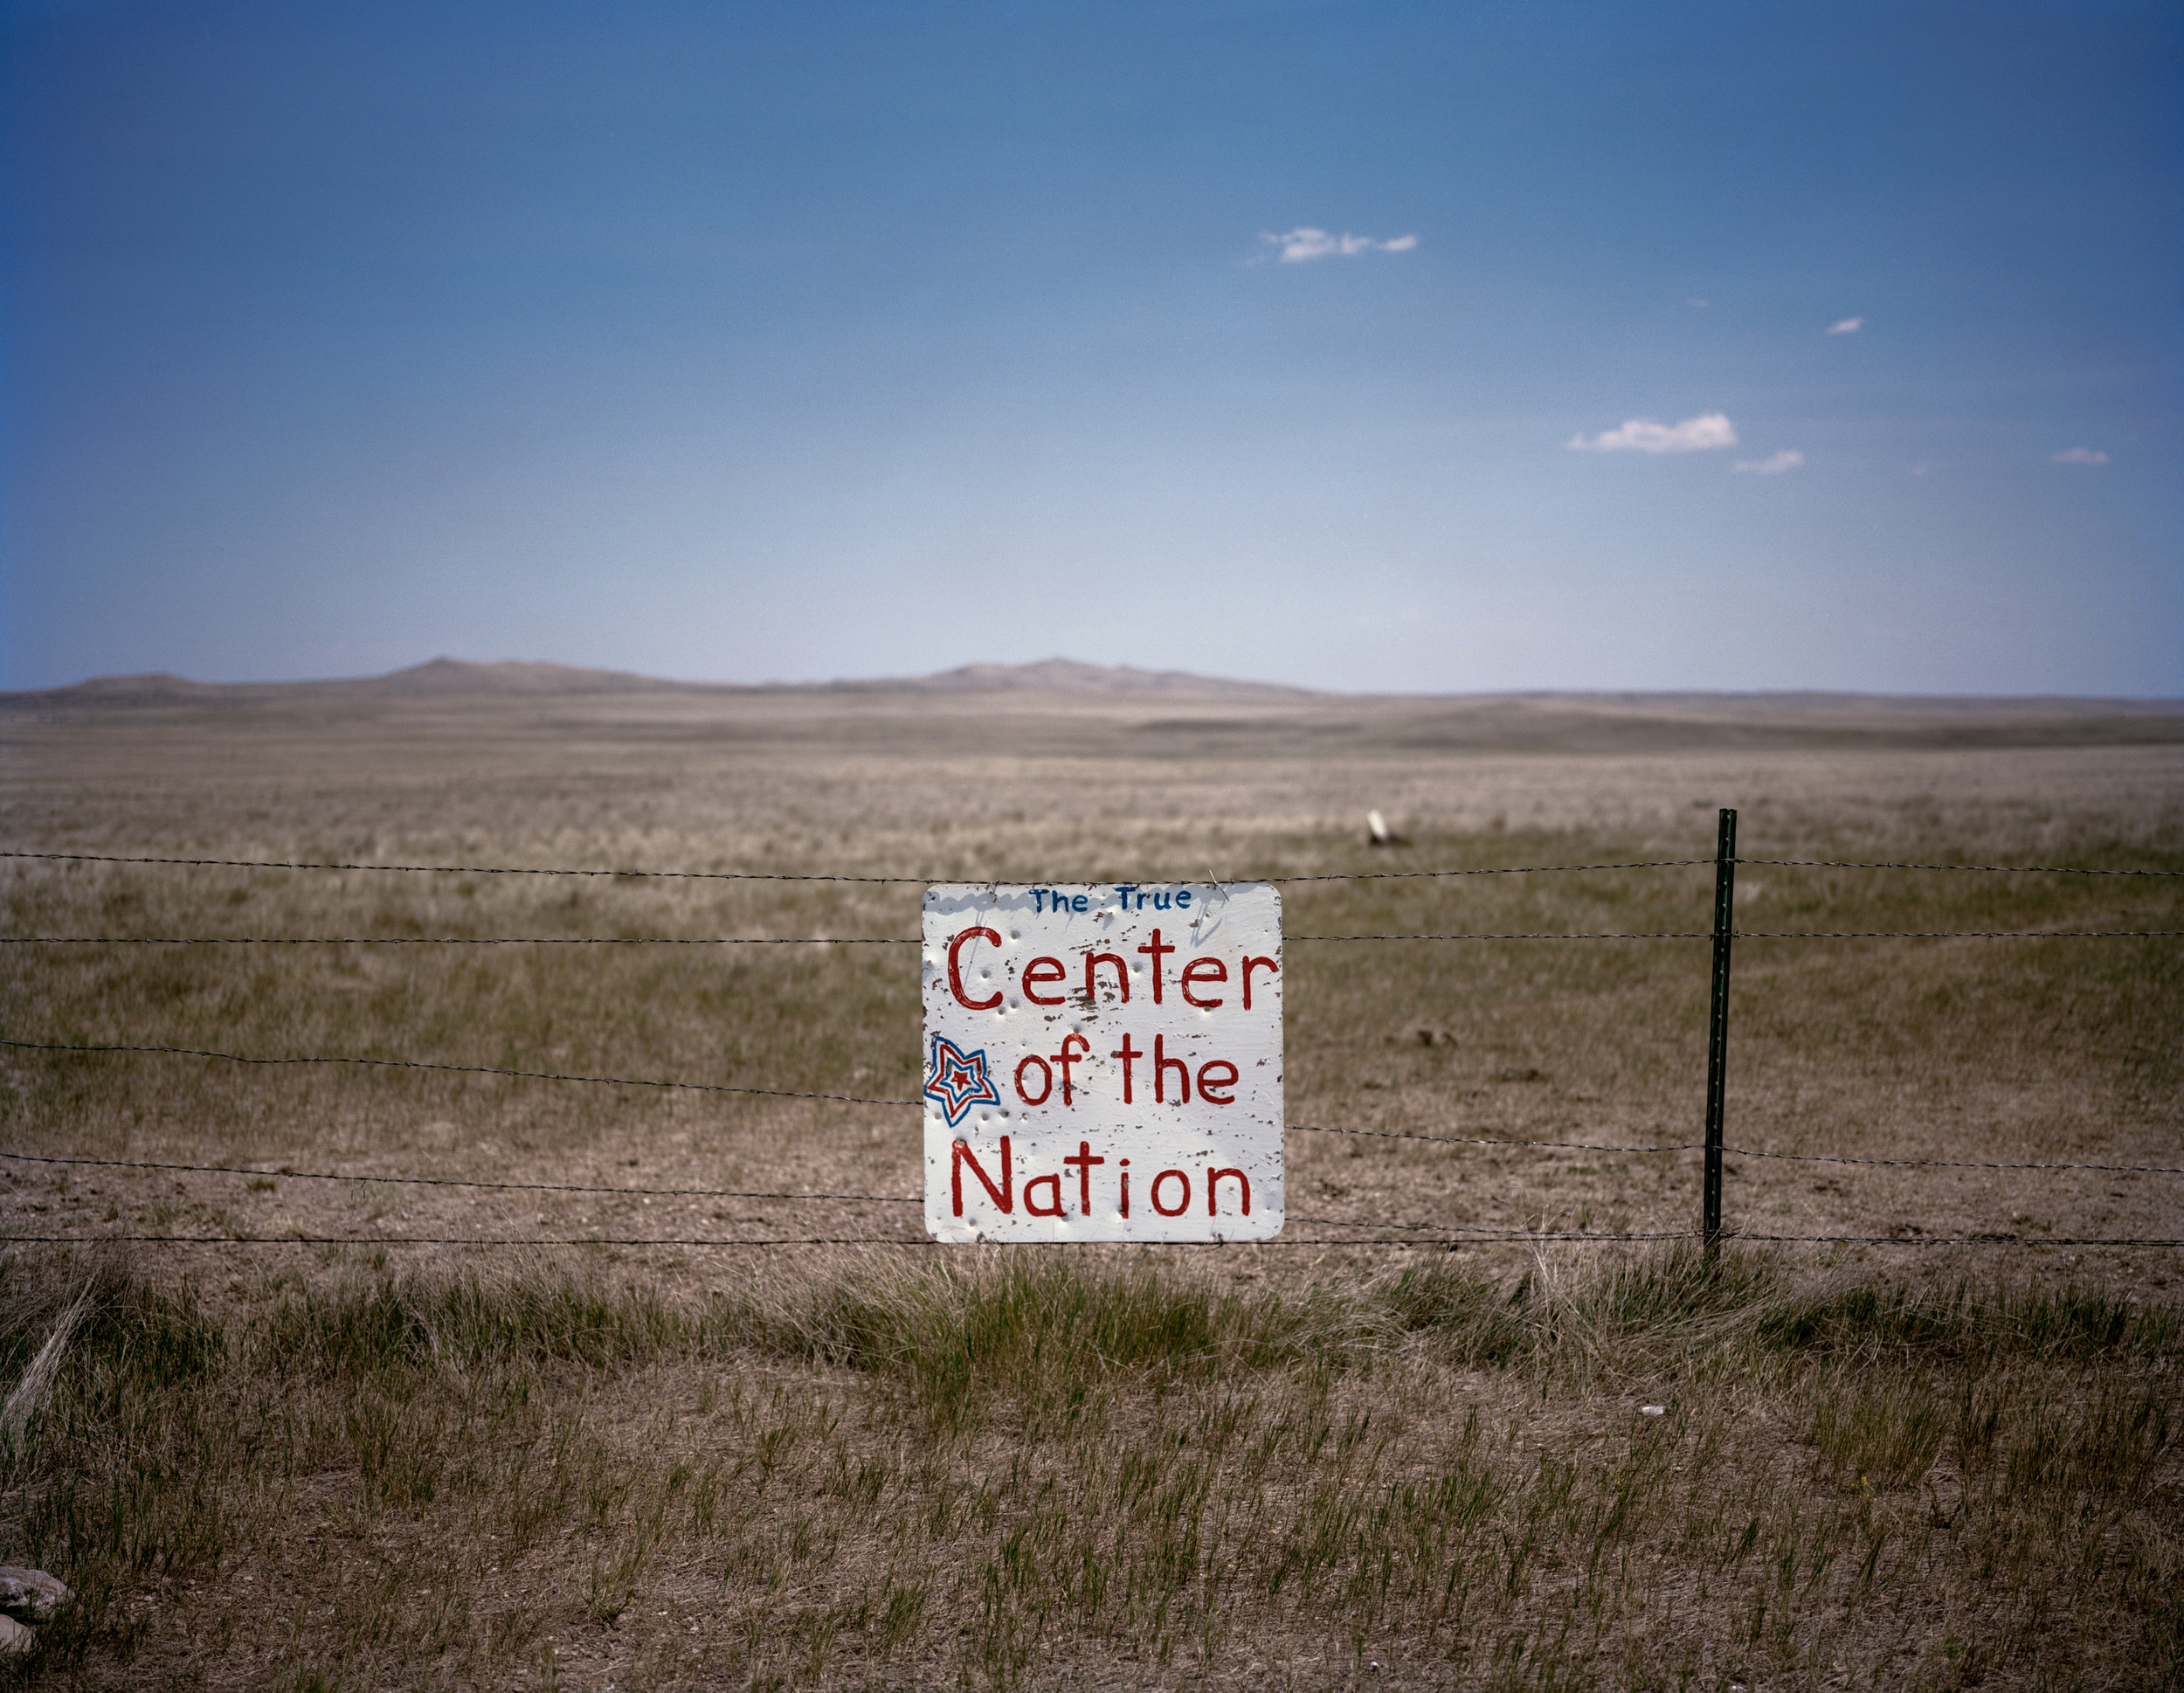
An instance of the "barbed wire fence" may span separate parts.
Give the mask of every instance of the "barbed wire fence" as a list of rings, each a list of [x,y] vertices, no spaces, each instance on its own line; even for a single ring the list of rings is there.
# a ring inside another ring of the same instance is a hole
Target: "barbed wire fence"
[[[1442,1249],[1476,1241],[1646,1242],[1698,1240],[1711,1254],[1725,1240],[1768,1244],[1934,1247],[2179,1248],[2184,1238],[2026,1235],[1997,1231],[1946,1236],[1776,1233],[1725,1228],[1721,1217],[1725,1157],[1874,1167],[2184,1176],[2184,1165],[1953,1159],[1780,1152],[1726,1144],[1725,1100],[1731,967],[1735,940],[1949,939],[2010,940],[2180,938],[2180,929],[1746,930],[1734,927],[1734,872],[1738,866],[1910,872],[2178,879],[2184,870],[1738,857],[1735,811],[1721,811],[1714,857],[1265,877],[1277,885],[1714,867],[1713,922],[1708,929],[1621,931],[1442,931],[1284,936],[1284,943],[1711,941],[1711,953],[1705,1125],[1700,1141],[1612,1144],[1291,1123],[1287,1131],[1471,1146],[1642,1156],[1704,1155],[1699,1227],[1687,1230],[1516,1229],[1290,1214],[1287,1221],[1308,1227],[1378,1232],[1375,1239],[1282,1235],[1254,1247]],[[308,1246],[735,1249],[847,1246],[929,1247],[943,1244],[928,1237],[866,1233],[765,1236],[380,1234],[373,1235],[86,1233],[0,1234],[0,1246],[135,1244],[177,1247]],[[93,1157],[0,1150],[0,1162],[65,1169],[110,1169],[476,1192],[723,1200],[767,1205],[920,1206],[923,1195],[508,1181]],[[33,1040],[0,1033],[0,1049],[87,1057],[178,1056],[250,1067],[349,1067],[897,1108],[919,1106],[919,1099],[344,1054],[259,1055],[172,1045]],[[921,945],[920,938],[898,936],[0,936],[0,945],[193,947]],[[0,851],[0,859],[64,863],[359,873],[927,886],[934,878],[758,872],[430,865]]]

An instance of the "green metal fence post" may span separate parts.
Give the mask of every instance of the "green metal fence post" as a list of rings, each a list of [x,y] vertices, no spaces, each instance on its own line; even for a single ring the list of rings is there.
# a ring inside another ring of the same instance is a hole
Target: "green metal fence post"
[[[1719,812],[1714,899],[1704,1182],[1701,1233],[1710,1258],[1717,1252],[1721,1233],[1724,1117],[1731,943],[1733,933],[1733,884],[1736,859],[1736,811],[1725,807]]]

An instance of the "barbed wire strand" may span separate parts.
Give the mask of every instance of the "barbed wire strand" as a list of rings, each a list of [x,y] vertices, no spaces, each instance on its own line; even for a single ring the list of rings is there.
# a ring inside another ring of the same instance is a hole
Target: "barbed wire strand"
[[[1773,1244],[1840,1244],[1892,1247],[2011,1247],[2030,1248],[2068,1247],[2137,1247],[2173,1248],[2184,1247],[2184,1238],[2125,1237],[2068,1237],[2040,1238],[1986,1234],[1956,1237],[1760,1234],[1726,1230],[1723,1237],[1727,1241]]]
[[[177,1246],[296,1246],[541,1247],[746,1248],[826,1246],[875,1246],[921,1248],[951,1244],[928,1238],[864,1235],[748,1238],[689,1237],[319,1236],[188,1236],[115,1233],[92,1235],[26,1234],[0,1235],[0,1247],[31,1244],[96,1246],[121,1243]],[[1340,1249],[1449,1248],[1481,1240],[1623,1242],[1698,1239],[1695,1231],[1626,1232],[1450,1230],[1440,1236],[1377,1240],[1275,1238],[1262,1240],[1133,1241],[1126,1245],[1189,1247],[1332,1247]],[[2184,1247],[2184,1238],[1970,1236],[1933,1237],[1755,1234],[1731,1231],[1721,1237],[1730,1243],[1850,1245],[1901,1247]],[[1036,1247],[1071,1243],[980,1241],[960,1244]]]
[[[280,1235],[276,1236],[154,1235],[117,1233],[90,1235],[0,1235],[0,1247],[13,1244],[99,1245],[112,1242],[200,1246],[349,1245],[377,1247],[394,1246],[696,1247],[738,1247],[865,1245],[925,1247],[946,1245],[1040,1246],[1073,1244],[1068,1242],[985,1240],[946,1243],[930,1237],[862,1235],[729,1238],[715,1237],[624,1237],[595,1235],[549,1237],[421,1235],[349,1236]],[[1461,1240],[1624,1241],[1695,1239],[1691,1230],[1620,1233],[1568,1231],[1460,1230]],[[1409,1239],[1382,1241],[1277,1238],[1263,1240],[1101,1242],[1137,1246],[1205,1247],[1349,1247],[1448,1245],[1457,1235],[1429,1241]]]
[[[768,1202],[833,1202],[921,1205],[925,1196],[791,1192],[504,1182],[479,1180],[252,1169],[150,1161],[49,1157],[0,1151],[0,1157],[16,1161],[62,1165],[152,1170],[172,1172],[242,1175],[259,1179],[283,1179],[614,1196],[724,1199]],[[1423,1222],[1386,1222],[1313,1216],[1289,1220],[1307,1226],[1427,1229],[1446,1226]]]
[[[1338,873],[1248,878],[1284,884],[1329,881],[1457,877],[1461,876],[1596,872],[1711,866],[1717,860],[1710,857],[1671,860],[1541,866],[1455,867],[1404,872]]]
[[[923,937],[790,936],[786,937],[559,936],[0,936],[0,945],[301,946],[555,946],[923,945]],[[1405,934],[1288,935],[1283,941],[1334,943],[1531,941],[1641,941],[1711,939],[1711,930],[1634,932],[1441,932]],[[1731,930],[1731,939],[1955,939],[2159,938],[2184,936],[2184,930],[1880,931],[1758,931]]]
[[[2038,940],[2064,938],[2152,938],[2184,936],[2184,930],[2133,930],[2111,931],[2044,930],[2018,931],[1756,931],[1739,929],[1732,931],[1733,939],[1835,939],[1892,938],[1947,939],[1964,938]]]
[[[1794,860],[1738,857],[1734,861],[1739,866],[1761,866],[1791,867],[1824,867],[1921,871],[1965,871],[2005,874],[2048,874],[2091,875],[2162,877],[2184,876],[2184,871],[2140,868],[2100,868],[2080,867],[1968,865],[1914,862]]]
[[[1287,935],[1283,943],[1300,942],[1588,941],[1696,940],[1714,938],[1710,931],[1608,932],[1457,932],[1411,934]],[[1758,931],[1732,929],[1731,939],[1789,939],[1944,938],[2022,939],[2178,937],[2184,930],[2073,931],[2070,930],[2000,931]]]
[[[151,1170],[180,1173],[205,1173],[266,1178],[447,1187],[500,1191],[542,1192],[660,1197],[798,1200],[840,1200],[880,1203],[916,1203],[916,1198],[844,1193],[793,1193],[713,1189],[586,1185],[299,1171],[288,1167],[224,1166],[164,1161],[120,1159],[0,1151],[0,1159],[59,1166]],[[1697,1143],[1671,1147],[1641,1149],[1530,1140],[1413,1135],[1396,1137],[1438,1140],[1454,1144],[1517,1146],[1608,1151],[1697,1150]],[[1292,1131],[1393,1136],[1393,1131],[1315,1128],[1310,1125],[1289,1125]]]
[[[347,1064],[483,1074],[530,1079],[711,1091],[911,1107],[923,1100],[876,1098],[663,1081],[638,1080],[344,1056],[261,1058],[180,1047],[43,1043],[0,1039],[0,1047],[34,1051],[140,1054],[199,1056],[252,1065]],[[673,1197],[777,1197],[723,1190],[602,1187],[561,1184],[502,1183],[440,1178],[412,1178],[38,1156],[0,1151],[0,1157],[34,1162],[339,1181],[362,1181],[515,1190],[629,1193]],[[2078,1171],[2112,1173],[2184,1174],[2184,1167],[2063,1162],[2044,1163],[1866,1157],[1847,1155],[1797,1155],[1725,1146],[1730,1155],[1762,1158],[1897,1167],[1941,1167],[2053,1171]],[[1697,1150],[1701,1143],[1667,1143],[1653,1146],[1447,1135],[1324,1125],[1289,1124],[1288,1131],[1413,1140],[1440,1144],[1643,1155]],[[881,1196],[836,1195],[784,1195],[778,1197],[877,1200]]]
[[[760,1202],[917,1204],[919,1196],[761,1191],[529,1182],[354,1173],[24,1153],[0,1150],[0,1159],[64,1167],[131,1169],[276,1179],[455,1188],[483,1191],[571,1193],[651,1198],[720,1199]],[[1964,1168],[2030,1171],[2184,1175],[2184,1167],[2080,1163],[2036,1163],[1912,1158],[1872,1158],[1845,1155],[1797,1155],[1724,1146],[1725,1156],[1872,1166]],[[1460,1137],[1292,1124],[1289,1131],[1422,1140],[1441,1144],[1636,1154],[1699,1151],[1699,1142],[1648,1147],[1476,1137]],[[1339,1220],[1314,1219],[1343,1227],[1368,1226]],[[1390,1223],[1372,1226],[1414,1227],[1426,1225]]]
[[[0,851],[0,858],[56,861],[195,867],[427,874],[606,877],[627,880],[708,880],[857,883],[878,885],[932,885],[950,880],[941,876],[878,876],[833,874],[665,871],[624,868],[455,866],[295,860],[262,860],[192,857]],[[1712,865],[1713,858],[1512,867],[1472,867],[1401,872],[1332,873],[1250,879],[1284,883],[1614,871]],[[2184,871],[2040,865],[2012,866],[1891,861],[1800,860],[1738,857],[1737,864],[1771,867],[2164,877],[2184,876]]]
[[[0,858],[72,862],[356,872],[381,871],[420,874],[606,877],[625,880],[704,880],[860,883],[882,885],[944,885],[964,877],[926,876],[897,877],[821,874],[666,871],[607,868],[445,866],[330,861],[272,860],[10,851],[0,851]],[[1711,857],[1673,860],[1539,866],[1459,867],[1403,872],[1333,873],[1281,877],[1240,877],[1232,879],[1282,883],[1615,871],[1711,865]]]
[[[2131,1165],[2090,1163],[2042,1163],[1961,1160],[1931,1158],[1891,1158],[1834,1155],[1800,1155],[1724,1146],[1724,1154],[1754,1158],[1897,1167],[1932,1167],[2039,1171],[2078,1171],[2184,1175],[2184,1166]]]
[[[1724,1154],[1756,1158],[1903,1167],[1916,1166],[2028,1171],[2184,1175],[2184,1166],[2130,1165],[2078,1162],[2019,1163],[1915,1158],[1880,1158],[1843,1155],[1796,1155],[1724,1146]],[[1289,1131],[1346,1135],[1482,1146],[1519,1147],[1643,1155],[1704,1150],[1704,1142],[1666,1143],[1656,1145],[1621,1145],[1514,1138],[1436,1135],[1418,1131],[1399,1131],[1320,1125],[1289,1124]]]
[[[1724,1145],[1724,1155],[1790,1161],[1809,1161],[1896,1167],[1938,1167],[2008,1170],[2049,1172],[2068,1171],[2184,1175],[2184,1166],[2133,1165],[2078,1162],[2035,1163],[1912,1158],[1883,1158],[1842,1155],[1796,1155]],[[1647,1155],[1704,1150],[1704,1142],[1667,1143],[1655,1145],[1625,1145],[1516,1138],[1436,1135],[1418,1131],[1400,1131],[1318,1125],[1289,1124],[1289,1131],[1415,1140],[1443,1144]]]
[[[252,1065],[347,1064],[483,1074],[540,1080],[742,1093],[770,1096],[904,1106],[922,1105],[922,1099],[885,1099],[664,1081],[648,1081],[342,1056],[259,1058],[190,1048],[28,1042],[0,1038],[0,1047],[37,1051],[191,1055]],[[709,1189],[595,1187],[577,1185],[514,1183],[270,1170],[254,1168],[39,1156],[0,1151],[0,1157],[48,1164],[156,1169],[249,1176],[517,1190],[628,1193],[672,1197],[768,1198],[777,1196]],[[1436,1134],[1327,1125],[1288,1124],[1289,1132],[1334,1134],[1454,1144],[1642,1155],[1697,1151],[1702,1143],[1689,1142],[1642,1145]],[[2067,1162],[2044,1163],[1867,1157],[1847,1155],[1799,1155],[1725,1146],[1731,1156],[1896,1167],[1932,1167],[2184,1175],[2184,1167]],[[879,1200],[881,1195],[784,1195],[778,1197]]]
[[[824,1192],[808,1193],[715,1189],[607,1185],[334,1172],[52,1155],[40,1155],[0,1151],[0,1159],[44,1164],[243,1176],[257,1178],[442,1187],[501,1191],[802,1202],[919,1203],[916,1197]]]
[[[411,936],[0,936],[0,944],[193,946],[197,945],[304,946],[308,945],[696,945],[788,944],[808,945],[865,944],[923,944],[923,937],[828,937]],[[1284,941],[1332,942],[1534,940],[1647,940],[1711,938],[1711,930],[1646,933],[1427,933],[1400,935],[1289,935]]]
[[[921,937],[791,936],[787,937],[558,936],[232,936],[203,937],[0,936],[0,944],[190,946],[196,945],[428,945],[537,946],[641,945],[727,946],[751,944],[805,945],[923,944]]]
[[[1321,1125],[1288,1124],[1289,1132],[1335,1134],[1370,1137],[1415,1140],[1453,1144],[1538,1148],[1637,1154],[1702,1150],[1703,1142],[1676,1143],[1647,1146],[1592,1144],[1515,1138],[1439,1135],[1418,1131],[1401,1131]]]
[[[217,1051],[162,1046],[31,1042],[0,1037],[0,1047],[38,1051],[187,1055],[263,1067],[323,1064],[492,1075],[513,1078],[894,1106],[916,1105],[916,1099],[873,1097],[697,1082],[602,1076],[417,1061],[350,1056],[253,1057]]]
[[[455,874],[602,877],[626,880],[704,880],[856,883],[893,885],[930,885],[927,877],[805,874],[670,871],[612,868],[548,867],[384,864],[337,861],[262,860],[206,858],[0,851],[0,858],[57,861],[190,867]]]

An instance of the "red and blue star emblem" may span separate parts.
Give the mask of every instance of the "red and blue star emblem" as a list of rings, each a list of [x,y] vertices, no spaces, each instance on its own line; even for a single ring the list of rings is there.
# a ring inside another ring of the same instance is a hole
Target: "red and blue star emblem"
[[[937,1034],[932,1036],[930,1077],[923,1089],[923,1095],[940,1103],[950,1128],[956,1127],[974,1104],[984,1102],[1000,1103],[999,1095],[988,1071],[985,1048],[967,1053],[944,1037]]]

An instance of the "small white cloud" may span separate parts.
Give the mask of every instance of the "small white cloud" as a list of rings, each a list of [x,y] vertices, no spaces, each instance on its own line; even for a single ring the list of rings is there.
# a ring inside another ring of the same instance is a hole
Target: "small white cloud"
[[[1350,256],[1373,251],[1400,252],[1413,250],[1419,240],[1413,233],[1383,241],[1347,233],[1337,236],[1319,228],[1300,227],[1281,235],[1261,233],[1261,242],[1276,247],[1282,263],[1302,263],[1333,255]]]
[[[1778,475],[1801,466],[1805,456],[1800,450],[1788,449],[1778,452],[1762,460],[1737,462],[1732,467],[1734,471],[1767,476]]]
[[[1705,308],[1711,304],[1707,299],[1693,297],[1686,300],[1686,305],[1694,308]]]
[[[1644,418],[1627,420],[1620,428],[1604,432],[1588,441],[1580,432],[1566,444],[1569,450],[1599,452],[1634,451],[1656,454],[1707,450],[1736,446],[1738,441],[1730,419],[1717,412],[1689,418],[1670,426]]]
[[[2104,451],[2078,446],[2051,454],[2050,462],[2057,464],[2088,465],[2099,465],[2110,462],[2109,455]]]
[[[1918,461],[1910,465],[1909,473],[1914,476],[1924,476],[1929,473],[1930,465],[1924,461]]]
[[[1841,319],[1824,332],[1828,335],[1856,334],[1863,328],[1866,321],[1861,316]]]

